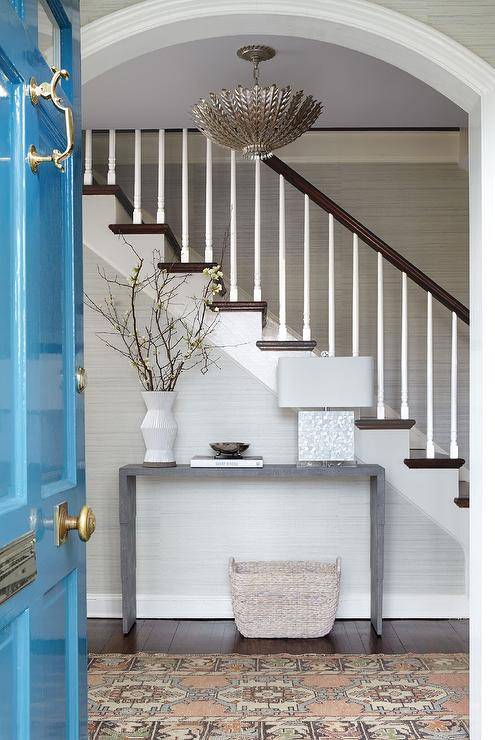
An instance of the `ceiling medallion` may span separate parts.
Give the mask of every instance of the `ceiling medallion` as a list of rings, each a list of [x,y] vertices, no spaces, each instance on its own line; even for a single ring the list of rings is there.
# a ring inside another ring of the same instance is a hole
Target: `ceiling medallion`
[[[322,112],[323,105],[310,95],[305,97],[302,90],[293,93],[291,86],[280,88],[275,84],[264,86],[259,83],[259,64],[273,58],[276,52],[270,47],[258,44],[241,47],[237,52],[237,56],[253,64],[254,87],[248,88],[239,85],[233,90],[224,89],[217,93],[209,92],[209,99],[202,99],[192,107],[192,115],[198,128],[206,137],[220,146],[240,151],[246,159],[265,159],[272,156],[273,151],[296,140],[312,126]]]

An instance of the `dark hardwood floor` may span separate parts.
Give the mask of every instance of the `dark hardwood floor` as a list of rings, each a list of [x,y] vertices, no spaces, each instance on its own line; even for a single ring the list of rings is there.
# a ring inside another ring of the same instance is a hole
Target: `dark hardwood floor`
[[[438,652],[443,653],[468,652],[469,634],[468,620],[385,620],[382,638],[377,638],[368,620],[338,620],[331,633],[325,638],[304,640],[292,639],[246,639],[239,634],[232,620],[177,620],[139,619],[129,634],[124,636],[121,630],[121,621],[117,619],[88,619],[88,650],[93,653],[132,653],[142,651],[175,654],[202,654],[217,653],[264,654],[285,653],[298,654],[321,653],[325,654],[342,653],[369,654],[377,653],[400,654],[409,652],[424,653]]]

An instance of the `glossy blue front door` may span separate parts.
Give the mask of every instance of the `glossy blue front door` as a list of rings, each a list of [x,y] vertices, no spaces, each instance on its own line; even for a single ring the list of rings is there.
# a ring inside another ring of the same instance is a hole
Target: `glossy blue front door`
[[[70,514],[77,515],[85,502],[82,397],[77,393],[76,371],[81,362],[81,242],[79,165],[79,25],[77,0],[0,0],[0,739],[7,740],[86,738],[85,544],[71,531],[65,544],[56,546],[54,508],[66,500]],[[26,158],[31,144],[43,155],[66,150],[67,139],[65,115],[50,99],[40,99],[35,106],[30,95],[30,81],[51,82],[51,65],[67,68],[71,77],[60,86],[63,105],[72,107],[76,124],[76,148],[62,173],[52,162],[42,163],[34,174]],[[13,563],[6,559],[4,548],[30,532],[34,541],[37,571],[34,580],[16,592],[4,570]]]

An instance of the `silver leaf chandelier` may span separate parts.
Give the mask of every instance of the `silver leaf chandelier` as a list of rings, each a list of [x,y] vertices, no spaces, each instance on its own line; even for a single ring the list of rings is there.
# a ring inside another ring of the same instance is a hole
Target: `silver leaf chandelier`
[[[312,126],[322,112],[323,106],[310,95],[306,96],[302,90],[293,92],[290,86],[281,89],[275,84],[264,86],[259,83],[259,63],[274,58],[276,51],[270,47],[262,45],[250,45],[239,48],[237,56],[253,64],[254,87],[248,88],[239,85],[233,90],[224,89],[217,93],[209,92],[209,99],[202,99],[192,107],[192,116],[198,128],[207,138],[221,146],[238,151],[247,159],[265,159],[272,156],[273,151],[296,140]]]

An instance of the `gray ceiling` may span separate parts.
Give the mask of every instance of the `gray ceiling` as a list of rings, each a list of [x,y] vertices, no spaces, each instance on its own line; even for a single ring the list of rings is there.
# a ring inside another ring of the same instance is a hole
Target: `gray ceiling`
[[[295,37],[244,36],[210,39],[166,47],[119,66],[87,83],[83,89],[83,116],[85,128],[178,128],[192,125],[189,113],[190,105],[211,90],[234,86],[239,83],[251,84],[251,67],[236,57],[235,51],[241,45],[258,41],[273,46],[278,51],[275,59],[261,66],[261,80],[266,83],[291,84],[296,90],[301,88],[323,101],[325,109],[316,125],[323,127],[450,127],[467,125],[466,113],[430,87],[395,67],[369,56],[335,45]]]

